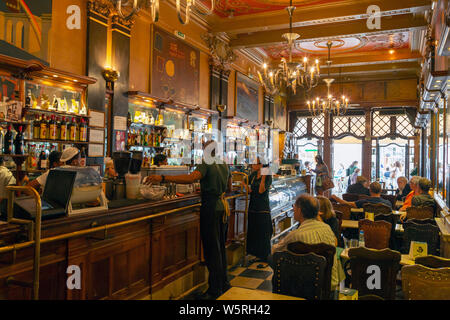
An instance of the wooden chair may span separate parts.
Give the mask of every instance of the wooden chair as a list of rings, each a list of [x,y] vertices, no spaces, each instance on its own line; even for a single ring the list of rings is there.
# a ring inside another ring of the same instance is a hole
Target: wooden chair
[[[319,300],[323,295],[323,289],[322,285],[324,282],[325,272],[327,263],[326,258],[315,253],[303,254],[296,254],[286,251],[275,252],[273,256],[274,267],[274,271],[272,279],[272,291],[275,293],[304,298],[304,299]]]
[[[339,233],[338,242],[338,246],[343,248],[344,246],[344,244],[342,236],[342,227],[343,213],[339,211],[335,210],[334,210],[336,217],[338,220],[338,224],[339,228],[338,229]]]
[[[392,209],[388,206],[381,203],[365,203],[363,206],[364,211],[365,213],[367,212],[374,213],[374,215],[383,214],[390,214],[392,213]]]
[[[350,259],[351,277],[351,282],[352,288],[358,290],[358,294],[361,296],[370,295],[376,295],[387,300],[395,300],[396,284],[396,276],[400,268],[400,264],[401,256],[400,252],[394,251],[390,249],[376,250],[363,247],[349,249],[348,254]],[[381,278],[379,283],[368,278],[379,272]],[[376,285],[368,287],[368,283]]]
[[[402,279],[402,288],[406,300],[450,300],[450,268],[430,268],[416,264],[417,265],[405,266],[401,269]]]
[[[380,249],[389,248],[391,232],[392,227],[390,223],[382,220],[378,221],[373,221],[365,219],[363,220],[359,220],[358,224],[359,230],[363,230],[364,234],[365,246],[368,248],[376,249]]]
[[[314,244],[307,244],[299,241],[297,242],[289,243],[287,247],[289,251],[295,254],[303,254],[314,253],[325,258],[327,262],[323,284],[321,285],[323,289],[322,292],[322,300],[330,300],[331,289],[332,269],[334,262],[334,256],[336,252],[336,247],[324,243]]]
[[[342,219],[345,220],[350,220],[351,214],[351,208],[349,205],[345,204],[334,203],[332,204],[334,212],[339,211],[342,213]]]
[[[437,225],[436,221],[433,219],[408,219],[407,222],[412,222],[418,224],[426,224]]]
[[[381,198],[385,199],[391,202],[392,206],[392,208],[395,208],[396,201],[396,197],[395,195],[381,194]]]
[[[438,251],[440,242],[440,238],[439,234],[440,230],[438,226],[430,224],[418,224],[410,221],[406,221],[403,225],[404,230],[403,239],[403,247],[402,252],[406,254],[409,253],[410,246],[410,242],[412,241],[427,242],[427,253],[430,255],[438,255]]]
[[[434,216],[434,208],[432,207],[416,207],[412,206],[406,209],[407,217],[407,219],[432,219]]]
[[[381,214],[375,215],[374,220],[377,221],[385,221],[391,224],[391,233],[390,237],[389,246],[392,250],[396,250],[395,245],[395,228],[397,223],[398,217],[392,213],[388,214]]]
[[[445,258],[432,255],[428,255],[423,257],[418,257],[415,259],[415,263],[418,264],[422,265],[429,268],[450,268],[450,259]]]
[[[370,198],[370,196],[363,194],[359,194],[358,196],[358,200],[362,200]]]
[[[357,194],[348,193],[344,193],[343,195],[342,193],[342,199],[349,202],[354,202],[359,200],[359,195]]]

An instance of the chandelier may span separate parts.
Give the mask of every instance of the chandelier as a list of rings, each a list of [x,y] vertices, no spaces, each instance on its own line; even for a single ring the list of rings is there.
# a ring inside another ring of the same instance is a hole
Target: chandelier
[[[143,8],[149,8],[151,16],[153,22],[157,22],[159,19],[159,0],[128,0],[124,1],[120,0],[108,0],[112,2],[119,16],[126,20],[130,19]],[[203,15],[208,15],[212,14],[215,7],[215,0],[211,0],[211,8],[205,12],[198,9],[196,5],[196,0],[187,0],[185,10],[184,9],[185,21],[182,17],[181,0],[176,0],[176,5],[177,15],[179,20],[182,25],[184,25],[189,23],[192,10],[195,10],[198,14]],[[127,15],[123,15],[122,9],[127,7],[131,8],[131,12]]]
[[[339,98],[334,97],[331,93],[331,84],[336,80],[330,77],[331,57],[331,50],[333,42],[328,40],[327,44],[328,50],[328,59],[327,63],[328,67],[328,78],[323,79],[327,86],[327,96],[324,98],[317,98],[311,101],[307,101],[307,105],[309,110],[313,115],[317,115],[322,112],[324,113],[329,112],[333,113],[335,115],[341,115],[345,114],[348,108],[349,99],[344,95]]]
[[[292,51],[294,43],[301,35],[292,32],[292,21],[293,13],[296,7],[292,5],[292,0],[289,7],[285,7],[289,15],[289,32],[282,35],[282,36],[287,42],[289,50],[289,60],[283,57],[278,67],[269,71],[267,63],[263,63],[263,71],[262,75],[258,70],[258,77],[260,82],[268,93],[272,95],[280,92],[282,87],[290,87],[294,94],[296,93],[297,86],[303,87],[308,91],[318,85],[320,74],[319,60],[317,58],[314,64],[310,64],[307,57],[303,58],[303,63],[293,62],[292,59]]]

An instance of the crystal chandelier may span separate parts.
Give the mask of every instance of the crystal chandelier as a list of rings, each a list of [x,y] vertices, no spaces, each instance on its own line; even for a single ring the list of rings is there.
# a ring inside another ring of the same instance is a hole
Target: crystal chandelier
[[[278,67],[269,71],[267,63],[263,63],[263,71],[262,75],[258,70],[258,77],[260,82],[268,93],[272,95],[280,92],[282,87],[290,87],[294,94],[296,93],[297,86],[303,87],[308,91],[318,85],[320,74],[319,60],[317,58],[314,64],[310,64],[307,57],[303,58],[303,63],[293,62],[292,59],[292,51],[294,43],[301,35],[292,32],[292,21],[293,13],[296,7],[292,5],[292,0],[290,2],[290,6],[285,9],[288,11],[290,21],[289,26],[289,32],[282,35],[283,38],[287,41],[289,49],[289,60],[283,57]]]
[[[149,8],[151,16],[153,22],[157,22],[159,19],[159,0],[126,0],[125,2],[121,0],[108,0],[112,2],[119,16],[126,20],[130,19],[143,8]],[[215,0],[211,0],[211,8],[205,12],[198,9],[196,5],[196,0],[187,0],[185,10],[184,12],[185,18],[184,22],[182,16],[181,4],[181,0],[176,0],[176,5],[177,15],[180,23],[184,25],[189,23],[190,19],[191,11],[194,10],[199,14],[204,15],[208,15],[212,14],[215,7]],[[127,15],[123,15],[122,9],[126,7],[131,8],[131,12]]]
[[[344,95],[339,98],[334,97],[331,93],[331,84],[336,80],[330,77],[331,62],[331,55],[332,41],[328,41],[327,45],[328,49],[328,59],[327,63],[328,67],[328,78],[325,78],[324,81],[327,86],[327,98],[320,98],[318,97],[311,101],[307,101],[307,105],[309,110],[313,115],[317,115],[321,113],[331,112],[335,115],[341,115],[345,114],[348,108],[349,99]]]

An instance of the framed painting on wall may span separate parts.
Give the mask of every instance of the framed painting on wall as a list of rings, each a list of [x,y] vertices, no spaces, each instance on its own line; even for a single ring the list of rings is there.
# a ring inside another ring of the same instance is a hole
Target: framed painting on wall
[[[236,72],[236,93],[235,114],[237,118],[247,119],[251,121],[258,122],[259,120],[259,84],[255,81],[251,79],[243,74]]]
[[[199,68],[200,52],[196,49],[174,35],[156,27],[153,27],[152,44],[151,79],[150,88],[151,94],[157,97],[194,105],[199,105]]]

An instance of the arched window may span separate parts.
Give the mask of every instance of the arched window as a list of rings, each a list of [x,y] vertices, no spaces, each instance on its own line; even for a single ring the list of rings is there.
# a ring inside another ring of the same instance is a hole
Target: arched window
[[[23,49],[24,47],[24,26],[22,21],[19,21],[16,25],[16,30],[15,45],[18,47]]]

